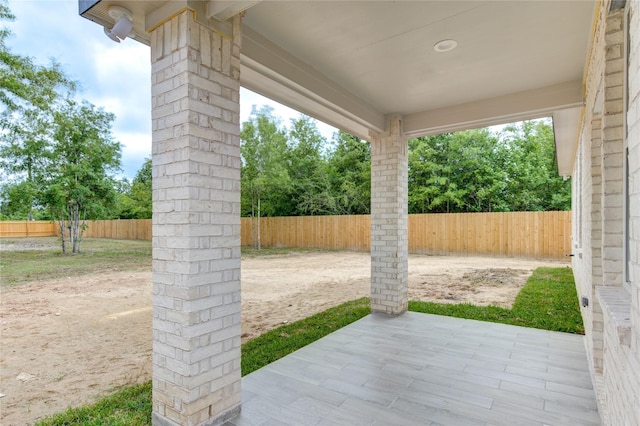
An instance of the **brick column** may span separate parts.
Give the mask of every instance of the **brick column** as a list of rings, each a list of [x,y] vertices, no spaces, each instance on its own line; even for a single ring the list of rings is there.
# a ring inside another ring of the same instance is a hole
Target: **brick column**
[[[371,312],[381,312],[392,315],[399,315],[407,311],[408,299],[408,184],[408,150],[407,139],[403,132],[401,117],[391,117],[388,133],[381,135],[372,135],[371,147]]]
[[[239,128],[240,18],[233,18],[227,35],[196,22],[193,10],[185,10],[161,24],[151,31],[153,152],[153,424],[158,425],[217,425],[239,413],[241,396],[240,387],[240,165]]]

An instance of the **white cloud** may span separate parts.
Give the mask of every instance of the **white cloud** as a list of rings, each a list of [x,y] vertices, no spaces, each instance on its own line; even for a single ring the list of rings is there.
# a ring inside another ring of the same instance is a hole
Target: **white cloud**
[[[131,180],[140,169],[144,161],[144,159],[151,156],[151,133],[137,133],[133,132],[129,133],[123,132],[118,135],[117,140],[123,145],[122,154],[122,161],[123,175]]]
[[[92,59],[94,74],[94,86],[87,93],[93,103],[103,106],[107,110],[114,113],[117,117],[114,130],[120,132],[151,132],[151,98],[150,65],[148,59],[148,47],[131,40],[124,41],[131,43],[127,45],[117,45],[109,40],[114,46],[109,46],[102,50],[92,52]],[[148,148],[150,153],[150,144]]]

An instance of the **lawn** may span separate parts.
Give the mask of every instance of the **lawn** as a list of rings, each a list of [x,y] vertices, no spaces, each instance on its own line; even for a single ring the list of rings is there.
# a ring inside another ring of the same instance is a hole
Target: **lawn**
[[[409,301],[409,311],[419,312],[514,325],[555,331],[584,334],[584,330],[575,287],[572,270],[566,266],[565,268],[537,268],[519,293],[511,309],[492,306],[482,307],[469,304],[441,304],[429,302]]]
[[[80,276],[106,270],[112,271],[127,270],[151,270],[151,241],[119,240],[84,238],[82,242],[80,253],[63,255],[58,238],[54,237],[28,239],[14,238],[1,239],[0,244],[7,247],[19,245],[18,249],[2,250],[0,257],[0,286],[10,286],[22,284],[33,281],[54,279],[71,276]],[[30,241],[30,245],[36,245],[46,247],[43,249],[20,249],[26,241]]]
[[[493,307],[480,307],[467,304],[443,304],[409,301],[409,310],[419,312],[501,323],[582,334],[583,329],[572,272],[569,268],[537,268],[519,294],[512,309]],[[368,298],[364,298],[343,304],[307,318],[272,330],[242,345],[242,375],[248,374],[370,313]],[[40,421],[37,425],[151,425],[151,382],[143,384],[125,387],[115,394],[99,400],[94,404],[69,410]]]

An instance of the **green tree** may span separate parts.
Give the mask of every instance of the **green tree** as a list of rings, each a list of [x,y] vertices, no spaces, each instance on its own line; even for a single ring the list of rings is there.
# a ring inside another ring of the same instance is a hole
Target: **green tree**
[[[327,172],[331,180],[332,198],[327,201],[330,214],[369,214],[370,210],[371,186],[371,153],[370,144],[350,134],[340,131],[334,138],[334,148],[328,156]]]
[[[115,200],[114,179],[113,174],[120,169],[121,145],[112,139],[111,126],[114,116],[87,102],[79,103],[68,99],[59,110],[54,113],[54,129],[51,147],[51,161],[44,177],[44,187],[41,194],[42,204],[46,205],[52,215],[58,221],[62,239],[62,252],[67,253],[67,239],[73,253],[79,253],[85,219],[104,216]]]
[[[136,219],[137,206],[135,201],[130,196],[132,183],[125,177],[115,180],[114,181],[115,199],[116,199],[113,207],[103,219]]]
[[[42,110],[48,109],[52,103],[58,99],[61,90],[74,90],[76,84],[65,75],[59,64],[53,62],[48,66],[42,66],[35,64],[32,58],[14,54],[7,48],[6,39],[13,34],[4,25],[0,30],[0,105],[4,106],[3,119],[3,128],[7,125],[7,121],[12,111],[34,108]],[[0,0],[0,21],[11,21],[15,19],[8,6],[6,0]]]
[[[48,168],[51,161],[50,142],[52,134],[52,116],[48,114],[42,114],[32,109],[15,112],[13,115],[21,119],[20,125],[13,125],[5,129],[0,135],[0,167],[4,175],[4,183],[2,187],[3,215],[17,219],[34,219],[34,214],[41,215],[42,209],[37,203],[37,195],[42,185],[43,173]]]
[[[36,195],[40,186],[39,179],[49,160],[47,148],[51,134],[53,112],[61,98],[61,94],[71,94],[75,88],[75,83],[64,74],[58,64],[54,62],[48,66],[37,65],[31,58],[12,53],[7,46],[6,41],[12,34],[4,25],[0,29],[0,167],[3,179],[0,207],[4,217],[34,219],[34,209],[38,209],[35,214],[42,216],[42,207],[36,205]],[[0,0],[0,19],[3,23],[15,19],[5,1]]]
[[[287,200],[292,185],[287,166],[287,140],[285,131],[280,128],[278,121],[270,107],[264,107],[259,110],[254,109],[248,121],[243,123],[241,131],[241,144],[242,166],[241,172],[242,198],[242,209],[245,214],[255,219],[252,226],[256,248],[260,250],[260,216],[274,216]]]
[[[506,158],[505,170],[507,174],[507,182],[506,199],[512,210],[523,211],[571,210],[571,183],[558,175],[557,170],[553,129],[550,123],[545,120],[537,120],[512,124],[504,129],[500,136],[506,145],[509,152]]]
[[[131,190],[131,197],[137,204],[136,218],[150,219],[152,215],[152,163],[151,158],[147,158],[133,180]]]
[[[293,120],[288,135],[289,152],[288,170],[291,181],[290,210],[285,212],[278,212],[284,215],[319,215],[331,213],[331,209],[327,207],[327,201],[330,197],[330,181],[325,159],[322,152],[327,143],[326,139],[321,135],[313,119],[307,116],[301,115],[299,119]]]
[[[430,212],[438,204],[436,200],[441,191],[441,186],[448,182],[445,173],[445,167],[442,163],[442,151],[447,142],[448,134],[442,134],[425,138],[417,138],[409,140],[408,163],[409,170],[408,175],[408,207],[409,213],[423,213]]]
[[[128,179],[123,178],[115,182],[116,200],[113,210],[109,213],[108,217],[112,219],[152,219],[152,164],[150,158],[146,158],[131,183]]]
[[[141,168],[136,174],[130,186],[128,194],[133,203],[133,210],[132,210],[129,218],[134,219],[150,219],[152,216],[152,165],[151,158],[146,158]]]
[[[113,203],[116,183],[112,175],[120,166],[120,144],[114,141],[109,130],[114,116],[86,102],[78,103],[72,100],[75,85],[55,62],[48,66],[39,66],[30,58],[14,54],[7,48],[6,40],[11,34],[4,26],[0,31],[0,147],[0,166],[4,178],[0,206],[4,217],[34,218],[34,209],[40,216],[43,212],[59,221],[62,237],[62,249],[65,254],[67,239],[74,253],[79,251],[82,234],[82,221],[86,218],[104,217]],[[5,1],[0,0],[0,20],[5,21],[14,19]]]
[[[28,217],[30,221],[35,219],[33,202],[35,194],[35,190],[31,182],[25,181],[2,185],[2,199],[0,203],[0,219],[5,220],[23,220]],[[38,219],[40,219],[38,214]]]
[[[508,126],[500,135],[491,134],[486,128],[413,139],[409,141],[409,213],[561,210],[570,209],[570,184],[558,177],[555,162],[555,150],[552,127],[546,121],[529,121]]]

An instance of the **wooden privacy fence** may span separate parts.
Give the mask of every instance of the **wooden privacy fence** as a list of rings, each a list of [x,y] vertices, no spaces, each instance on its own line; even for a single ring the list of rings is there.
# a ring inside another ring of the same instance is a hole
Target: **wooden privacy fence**
[[[151,240],[151,219],[147,220],[106,220],[86,221],[87,226],[82,237],[95,238],[130,239]],[[51,221],[0,221],[0,237],[35,237],[58,236],[59,232],[58,223]]]
[[[409,215],[409,252],[439,255],[448,254],[475,254],[495,256],[536,258],[541,259],[562,259],[571,252],[571,211],[566,211],[550,212],[471,213],[449,214],[425,214]],[[344,216],[274,217],[261,219],[261,242],[263,246],[284,247],[301,247],[340,250],[370,251],[370,217],[366,215]],[[107,220],[103,221],[88,221],[84,236],[90,238],[137,239],[151,240],[151,220]],[[49,236],[58,235],[55,222],[13,222],[0,222],[0,237]],[[253,244],[251,218],[241,218],[241,245]]]
[[[0,221],[0,237],[37,237],[54,236],[58,235],[58,224],[52,221]]]
[[[271,217],[261,218],[260,228],[261,232],[261,245],[275,247],[298,247],[356,251],[368,251],[370,246],[370,215],[352,215],[350,216],[311,216],[289,217]],[[251,218],[241,218],[242,245],[253,245],[252,222]]]
[[[571,252],[571,211],[554,211],[547,212],[471,213],[447,214],[421,214],[409,215],[409,252],[439,255],[448,254],[474,254],[511,257],[562,259]],[[278,217],[261,219],[261,242],[262,246],[301,247],[311,247],[324,249],[370,251],[370,216],[313,216],[309,217]],[[250,218],[242,218],[242,245],[249,245],[253,242]]]
[[[475,254],[497,256],[534,258],[539,259],[566,259],[571,252],[571,211],[553,211],[547,212],[470,213],[450,214],[409,215],[409,252],[433,254]]]
[[[82,236],[89,238],[104,238],[123,239],[152,240],[152,219],[139,219],[121,220],[104,220],[86,221],[87,227]]]

